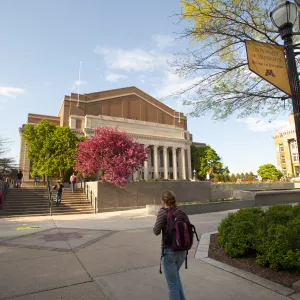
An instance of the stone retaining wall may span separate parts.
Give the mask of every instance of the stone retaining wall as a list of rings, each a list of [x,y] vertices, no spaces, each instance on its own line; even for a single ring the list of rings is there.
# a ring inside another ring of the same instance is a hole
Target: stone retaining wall
[[[162,192],[166,190],[171,190],[175,192],[177,202],[186,202],[207,201],[211,199],[211,183],[209,182],[171,181],[160,181],[156,182],[137,182],[129,183],[123,188],[119,188],[110,184],[106,184],[98,183],[97,199],[98,207],[97,211],[100,212],[122,210],[139,208],[143,208],[147,205],[152,204],[160,204],[161,196]]]
[[[300,202],[300,191],[299,189],[295,189],[293,190],[263,191],[234,191],[233,194],[234,197],[241,200],[253,200],[255,206],[265,206],[277,204],[282,204],[295,203]]]
[[[239,184],[212,184],[211,187],[212,199],[224,199],[234,197],[233,194],[234,191],[242,190],[243,191],[260,191],[279,190],[283,190],[294,189],[296,184],[292,183],[288,183],[280,182],[278,183],[261,183]]]

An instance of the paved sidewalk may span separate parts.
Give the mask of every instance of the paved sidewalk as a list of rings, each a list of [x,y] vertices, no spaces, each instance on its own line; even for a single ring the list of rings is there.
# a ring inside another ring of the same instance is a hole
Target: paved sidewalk
[[[159,274],[160,243],[160,237],[156,237],[152,232],[152,227],[156,218],[144,216],[145,210],[132,211],[92,215],[25,218],[19,219],[0,219],[0,299],[22,299],[26,300],[43,299],[64,299],[137,300],[156,300],[168,299],[166,282],[164,276]],[[188,300],[199,300],[203,299],[220,300],[251,300],[279,300],[290,299],[254,283],[195,259],[195,248],[190,252],[188,270],[182,269],[181,274],[186,295]],[[220,220],[226,216],[228,212],[213,213],[191,216],[191,220],[196,226],[198,233],[209,232],[216,230]],[[15,230],[19,227],[38,226],[42,228],[29,230]]]

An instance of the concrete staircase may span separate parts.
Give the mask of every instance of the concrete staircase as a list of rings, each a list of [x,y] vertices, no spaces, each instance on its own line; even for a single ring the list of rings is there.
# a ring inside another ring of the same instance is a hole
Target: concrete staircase
[[[55,190],[53,193],[53,207],[52,212],[53,210],[53,215],[70,214],[79,214],[94,213],[94,208],[90,206],[90,201],[86,200],[86,195],[80,189],[73,192],[70,189],[66,188],[63,190],[61,203],[60,203],[57,207],[55,202],[56,196]]]
[[[37,216],[43,216],[50,215],[48,196],[47,190],[44,188],[21,187],[23,188],[10,188],[8,191],[3,208],[0,212],[0,216],[5,217],[14,217]],[[86,195],[79,190],[73,193],[68,189],[64,189],[62,196],[62,203],[58,206],[53,202],[52,215],[75,214],[93,213],[94,209],[90,206],[90,202],[86,200]],[[53,194],[54,201],[55,201],[55,190]]]

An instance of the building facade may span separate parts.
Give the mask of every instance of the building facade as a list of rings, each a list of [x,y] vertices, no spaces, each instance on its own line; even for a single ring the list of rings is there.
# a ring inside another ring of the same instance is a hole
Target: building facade
[[[297,144],[295,128],[294,117],[292,113],[288,117],[289,124],[286,126],[276,131],[273,137],[275,143],[277,164],[278,169],[282,171],[283,175],[289,177],[298,177],[300,172],[299,163],[298,147]]]
[[[133,180],[143,179],[145,180],[163,178],[163,179],[188,180],[192,179],[191,156],[191,152],[190,147],[192,143],[192,136],[187,129],[187,118],[181,113],[175,111],[171,108],[135,87],[126,88],[89,94],[72,94],[64,97],[57,116],[52,116],[32,114],[28,114],[28,123],[33,124],[37,124],[44,119],[60,126],[69,126],[79,136],[92,136],[96,127],[103,126],[117,127],[119,131],[124,131],[138,142],[146,145],[151,149],[142,169],[133,175]],[[30,162],[26,155],[27,151],[27,145],[21,138],[20,160],[19,165],[24,174],[24,180],[30,179]]]

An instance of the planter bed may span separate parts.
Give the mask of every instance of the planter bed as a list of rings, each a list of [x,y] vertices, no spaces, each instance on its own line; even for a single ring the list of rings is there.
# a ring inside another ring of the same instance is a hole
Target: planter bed
[[[224,250],[219,244],[218,239],[218,234],[212,234],[210,240],[210,244],[209,248],[208,257],[232,266],[252,273],[256,275],[269,280],[280,284],[287,287],[292,288],[293,283],[300,280],[300,273],[295,271],[279,270],[277,271],[257,264],[255,260],[255,254],[250,254],[246,257],[238,258],[232,258],[227,255]]]

